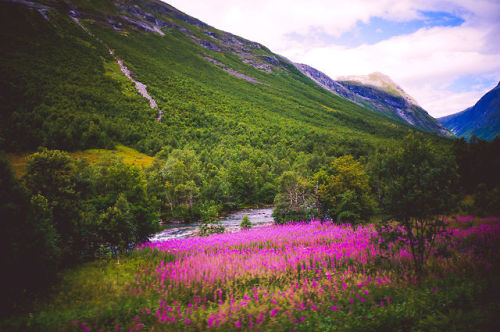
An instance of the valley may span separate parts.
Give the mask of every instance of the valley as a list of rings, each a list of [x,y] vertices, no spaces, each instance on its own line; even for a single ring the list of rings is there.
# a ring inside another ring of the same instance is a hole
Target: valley
[[[307,64],[293,62],[264,45],[210,25],[160,0],[8,0],[0,0],[0,227],[0,263],[5,279],[1,287],[0,330],[10,331],[400,331],[493,331],[499,310],[500,241],[500,140],[497,136],[498,85],[467,111],[436,120],[392,78],[379,72],[333,78]],[[325,39],[324,31],[312,28],[307,32]],[[418,17],[444,14],[418,10]],[[299,42],[301,37],[290,33],[284,40]],[[442,31],[442,25],[433,30],[422,26],[420,33]]]

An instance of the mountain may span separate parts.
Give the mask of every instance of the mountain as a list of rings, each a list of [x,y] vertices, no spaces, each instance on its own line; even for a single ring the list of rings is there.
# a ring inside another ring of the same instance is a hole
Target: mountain
[[[2,0],[0,4],[0,39],[2,46],[0,53],[0,69],[3,79],[0,83],[0,143],[6,151],[32,151],[41,146],[72,151],[91,148],[110,148],[120,143],[152,156],[163,149],[181,149],[186,147],[220,157],[220,152],[230,159],[241,160],[242,146],[270,157],[273,161],[285,158],[293,165],[298,153],[310,157],[322,155],[327,157],[348,153],[358,155],[365,154],[376,146],[388,144],[408,133],[411,128],[326,91],[301,73],[290,61],[272,52],[263,45],[214,28],[160,1],[152,0],[98,0],[44,0],[33,2],[22,0]]]
[[[336,80],[332,79],[325,74],[305,64],[294,64],[300,71],[323,87],[333,92],[338,95],[348,99],[371,110],[407,124],[426,132],[442,136],[452,136],[446,128],[419,106],[415,100],[407,94],[395,83],[387,76],[381,73],[375,73],[365,76],[351,76],[341,77]]]
[[[496,136],[500,136],[500,81],[497,86],[484,95],[475,105],[461,112],[446,116],[439,119],[439,121],[458,137],[463,137],[468,139],[473,135],[479,138],[492,141]]]

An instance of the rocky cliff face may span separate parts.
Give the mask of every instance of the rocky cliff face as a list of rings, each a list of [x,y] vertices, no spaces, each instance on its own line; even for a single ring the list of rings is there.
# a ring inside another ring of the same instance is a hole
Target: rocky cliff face
[[[218,30],[204,23],[197,19],[187,15],[174,8],[164,3],[150,2],[135,0],[137,4],[133,6],[126,4],[120,5],[121,10],[132,14],[138,18],[144,23],[152,24],[161,27],[174,28],[178,29],[184,33],[191,39],[200,45],[212,51],[219,52],[229,52],[237,55],[245,63],[265,72],[271,72],[274,70],[279,70],[281,66],[288,62],[275,55],[261,53],[270,53],[264,46],[258,43],[250,41],[230,33]],[[197,27],[204,36],[201,38],[191,31],[182,27],[163,22],[152,15],[141,10],[141,7],[153,14],[165,17],[170,16],[175,20],[179,20],[183,22]]]
[[[184,34],[193,41],[210,51],[235,54],[245,63],[259,70],[266,72],[280,71],[284,68],[293,66],[289,61],[272,53],[264,46],[258,43],[250,41],[230,33],[218,30],[199,20],[190,16],[163,2],[155,0],[144,1],[140,0],[117,0],[112,3],[114,8],[108,8],[106,12],[100,12],[81,4],[77,5],[69,1],[63,5],[68,6],[68,12],[71,17],[82,19],[87,19],[100,26],[111,26],[115,31],[124,32],[134,30],[162,35],[177,30]],[[33,3],[22,0],[10,0],[26,5]],[[44,6],[44,10],[55,9],[50,7]]]
[[[474,135],[481,139],[492,140],[497,136],[500,136],[500,81],[497,86],[484,95],[475,105],[461,112],[440,118],[439,121],[458,137],[463,137],[467,139]]]
[[[380,73],[374,73],[367,76],[352,76],[342,77],[337,80],[332,79],[323,73],[307,65],[301,64],[295,64],[297,69],[321,86],[342,97],[346,98],[371,110],[385,115],[393,119],[400,121],[424,131],[436,134],[442,136],[452,136],[448,130],[419,106],[413,98],[407,94],[387,76]]]

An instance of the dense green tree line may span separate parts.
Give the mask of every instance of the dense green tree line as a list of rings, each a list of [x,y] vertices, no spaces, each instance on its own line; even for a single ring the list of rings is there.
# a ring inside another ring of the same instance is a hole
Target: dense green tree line
[[[460,183],[464,194],[470,195],[472,199],[463,204],[463,210],[472,214],[484,216],[491,215],[500,215],[500,138],[496,137],[493,141],[489,142],[485,140],[477,139],[474,135],[468,142],[463,139],[456,140],[453,145],[453,152],[458,165],[458,171],[460,175]]]
[[[93,165],[80,161],[76,161],[65,153],[57,150],[42,150],[29,157],[27,173],[21,182],[15,179],[6,160],[0,158],[0,217],[2,230],[0,242],[2,246],[1,264],[10,282],[2,284],[6,301],[13,301],[25,291],[33,290],[51,280],[59,269],[77,264],[104,254],[117,254],[122,253],[139,243],[146,241],[149,236],[158,230],[158,203],[155,197],[149,195],[145,174],[137,167],[115,159],[104,159]]]
[[[425,211],[430,211],[421,219],[426,219],[431,215],[446,214],[452,211],[456,213],[484,216],[500,214],[500,139],[490,142],[474,139],[468,142],[462,139],[455,140],[451,148],[435,145],[427,138],[417,135],[409,135],[403,139],[401,143],[390,148],[382,148],[357,161],[350,155],[339,157],[328,163],[322,165],[316,173],[301,172],[300,169],[283,172],[278,179],[278,193],[274,201],[276,208],[273,214],[278,222],[286,222],[292,220],[307,220],[313,217],[351,223],[366,222],[373,216],[391,216],[398,220],[407,220],[412,216],[420,216]]]

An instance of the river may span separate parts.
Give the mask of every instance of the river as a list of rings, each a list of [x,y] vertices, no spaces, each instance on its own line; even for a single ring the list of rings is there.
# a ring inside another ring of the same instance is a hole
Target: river
[[[226,232],[234,232],[239,230],[239,224],[241,223],[243,216],[247,215],[254,228],[270,225],[274,223],[272,215],[273,207],[267,207],[269,208],[245,209],[234,212],[228,215],[221,220],[221,224],[225,227]],[[200,223],[187,223],[185,224],[171,224],[165,225],[163,230],[150,238],[150,241],[160,241],[185,238],[195,236],[199,228]]]

